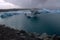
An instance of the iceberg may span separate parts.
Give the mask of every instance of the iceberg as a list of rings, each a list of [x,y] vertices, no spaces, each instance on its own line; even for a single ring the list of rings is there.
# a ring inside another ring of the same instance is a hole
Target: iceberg
[[[60,10],[51,10],[51,13],[60,13]]]
[[[52,12],[48,9],[44,9],[46,8],[43,9],[38,12],[43,13],[48,13]]]
[[[5,18],[9,17],[20,14],[21,13],[5,13],[0,15],[1,18]]]
[[[38,11],[41,13],[60,13],[60,10],[56,9],[57,10],[51,9],[46,9],[44,8]]]

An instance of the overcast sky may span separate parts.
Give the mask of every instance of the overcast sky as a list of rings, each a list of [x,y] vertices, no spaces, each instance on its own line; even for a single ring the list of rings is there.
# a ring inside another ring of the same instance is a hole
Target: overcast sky
[[[14,4],[4,1],[5,0],[0,0],[0,9],[5,9],[14,8],[18,8],[21,7]]]
[[[20,8],[18,7],[23,8],[35,8],[33,7],[37,8],[35,7],[40,8],[60,8],[60,0],[0,0],[0,8]]]

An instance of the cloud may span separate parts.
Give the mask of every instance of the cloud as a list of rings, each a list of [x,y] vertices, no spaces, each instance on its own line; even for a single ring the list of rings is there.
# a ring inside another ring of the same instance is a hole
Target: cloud
[[[22,8],[32,8],[40,6],[41,8],[41,4],[43,4],[48,0],[12,0],[14,1],[10,0],[6,0],[6,1],[17,5],[22,6]]]
[[[0,0],[0,3],[5,2],[4,0]]]
[[[55,9],[59,9],[60,7],[60,0],[48,0],[43,6],[43,7],[48,8]]]
[[[8,2],[3,1],[5,0],[0,0],[0,9],[4,9],[15,8],[19,8],[19,6],[13,4]]]
[[[12,0],[14,1],[10,0],[6,0],[6,1],[17,5],[22,6],[22,8],[31,8],[35,7],[42,8],[60,8],[60,0]]]

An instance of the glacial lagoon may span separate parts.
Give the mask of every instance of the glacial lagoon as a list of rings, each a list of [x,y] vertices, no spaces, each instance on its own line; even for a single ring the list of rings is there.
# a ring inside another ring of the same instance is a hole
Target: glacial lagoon
[[[20,11],[16,11],[14,12],[0,12],[0,15],[4,14],[5,13],[9,13],[7,14],[12,13],[19,13],[18,15],[7,16],[6,18],[2,18],[0,17],[0,24],[4,24],[11,27],[12,28],[16,28],[14,29],[22,30],[20,29],[25,30],[31,32],[44,33],[51,34],[55,34],[60,35],[60,13],[45,13],[47,14],[43,13],[36,16],[38,17],[34,18],[27,18],[27,15],[26,17],[22,11],[21,14]]]

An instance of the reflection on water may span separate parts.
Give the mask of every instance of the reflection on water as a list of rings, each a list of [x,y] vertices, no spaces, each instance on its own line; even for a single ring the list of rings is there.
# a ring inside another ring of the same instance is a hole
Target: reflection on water
[[[20,15],[17,15],[10,17],[2,19],[0,19],[0,24],[3,23],[1,24],[5,24],[12,27],[13,28],[15,28],[21,30],[21,29],[33,32],[43,33],[47,32],[45,33],[52,34],[56,34],[60,35],[60,14],[40,14],[36,17],[34,18],[30,18],[30,19],[26,17],[22,12]]]

